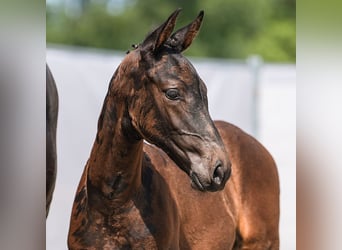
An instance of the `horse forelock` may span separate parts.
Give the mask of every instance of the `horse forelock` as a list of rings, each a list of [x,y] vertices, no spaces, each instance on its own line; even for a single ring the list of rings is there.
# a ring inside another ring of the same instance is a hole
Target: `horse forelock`
[[[121,79],[127,76],[129,77],[130,75],[139,69],[139,67],[141,59],[140,53],[136,53],[136,51],[134,51],[126,56],[123,60],[119,66],[119,75]]]
[[[111,81],[111,91],[115,96],[120,97],[124,97],[128,95],[133,95],[132,91],[138,88],[140,84],[145,79],[143,70],[141,66],[141,54],[136,52],[138,51],[134,51],[126,56],[118,67]]]

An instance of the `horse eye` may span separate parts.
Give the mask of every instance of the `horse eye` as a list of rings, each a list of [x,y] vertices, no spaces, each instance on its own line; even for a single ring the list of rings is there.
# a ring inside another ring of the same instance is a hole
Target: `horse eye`
[[[166,89],[165,95],[168,99],[172,100],[176,100],[180,98],[179,91],[176,89],[168,89],[167,91]]]

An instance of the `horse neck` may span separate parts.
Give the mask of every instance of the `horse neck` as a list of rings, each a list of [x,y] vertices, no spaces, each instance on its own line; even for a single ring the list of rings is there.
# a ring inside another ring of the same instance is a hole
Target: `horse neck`
[[[141,184],[141,171],[143,155],[143,140],[136,137],[134,129],[130,127],[129,116],[125,104],[121,101],[109,91],[105,99],[98,124],[98,130],[87,168],[88,174],[87,178],[88,194],[90,199],[92,197],[97,200],[103,201],[110,207],[120,206],[128,201],[139,188]]]

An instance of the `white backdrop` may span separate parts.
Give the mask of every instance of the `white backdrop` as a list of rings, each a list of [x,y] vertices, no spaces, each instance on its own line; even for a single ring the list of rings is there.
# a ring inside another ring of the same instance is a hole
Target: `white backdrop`
[[[226,120],[238,126],[249,133],[254,133],[253,116],[257,107],[258,131],[258,138],[269,150],[277,162],[281,183],[281,249],[286,250],[295,249],[295,173],[295,65],[266,65],[261,68],[260,75],[260,82],[257,93],[258,101],[253,103],[252,77],[251,70],[245,63],[224,60],[190,59],[208,87],[209,108],[212,118]],[[109,81],[124,55],[113,51],[91,50],[61,47],[47,48],[47,61],[56,81],[59,94],[59,110],[57,138],[58,169],[56,186],[46,227],[46,249],[51,250],[68,249],[66,245],[70,214],[75,192],[82,172],[89,155],[96,133],[97,121],[108,86]]]

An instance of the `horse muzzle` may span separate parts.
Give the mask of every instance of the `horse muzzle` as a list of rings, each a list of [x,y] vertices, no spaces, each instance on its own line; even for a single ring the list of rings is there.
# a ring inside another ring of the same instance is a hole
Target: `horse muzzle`
[[[223,161],[219,160],[217,160],[214,166],[210,168],[208,172],[206,174],[205,168],[201,168],[201,171],[196,170],[199,168],[195,168],[191,170],[189,175],[191,179],[191,186],[195,189],[203,192],[208,191],[213,192],[221,190],[225,187],[225,185],[231,174],[231,166],[230,162],[223,164]]]

